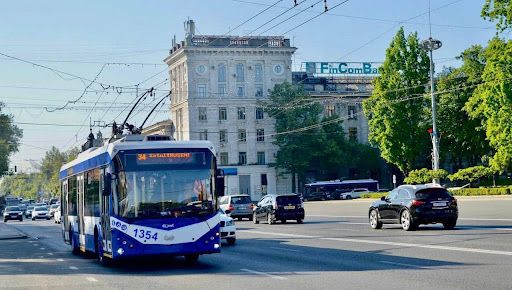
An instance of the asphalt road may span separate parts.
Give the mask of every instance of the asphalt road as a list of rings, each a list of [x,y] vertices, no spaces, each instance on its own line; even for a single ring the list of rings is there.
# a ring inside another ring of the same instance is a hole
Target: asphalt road
[[[301,225],[293,223],[268,225],[264,223],[256,225],[249,221],[236,222],[238,230],[238,239],[235,247],[223,244],[222,253],[218,254],[201,256],[198,265],[188,266],[181,257],[152,260],[138,260],[113,268],[105,268],[89,257],[72,255],[67,245],[62,242],[60,228],[51,221],[29,221],[7,223],[29,235],[28,239],[0,240],[0,289],[145,289],[323,289],[512,289],[512,200],[458,200],[461,214],[457,228],[449,231],[443,230],[441,225],[423,226],[416,232],[404,232],[397,226],[389,225],[380,230],[372,230],[367,223],[368,201],[346,201],[312,202],[306,204],[306,221]]]

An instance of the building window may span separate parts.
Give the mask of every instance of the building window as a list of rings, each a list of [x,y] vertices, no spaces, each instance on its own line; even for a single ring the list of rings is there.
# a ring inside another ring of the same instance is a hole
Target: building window
[[[325,108],[325,113],[326,117],[331,117],[335,115],[335,106],[333,105],[326,105]]]
[[[226,85],[224,84],[219,84],[218,87],[218,93],[219,97],[225,97],[226,95]]]
[[[356,127],[353,127],[349,128],[349,140],[355,142],[359,141],[358,140],[357,128]]]
[[[351,119],[357,119],[357,107],[355,106],[349,106],[347,107],[348,109],[348,118]]]
[[[246,152],[239,152],[239,165],[246,165],[247,163],[247,156]]]
[[[225,107],[219,107],[219,121],[227,120],[227,108]]]
[[[236,66],[236,81],[239,82],[244,82],[245,78],[244,77],[244,65],[242,63],[238,63]]]
[[[263,68],[261,64],[256,64],[255,67],[255,81],[256,83],[260,83],[263,82]]]
[[[262,165],[266,164],[265,161],[265,152],[257,152],[257,163],[258,165]]]
[[[239,107],[237,108],[238,116],[238,120],[244,120],[246,119],[245,108],[246,107]]]
[[[198,92],[198,97],[203,98],[207,97],[206,96],[206,85],[202,84],[197,86]]]
[[[206,121],[207,119],[207,108],[205,107],[200,107],[198,108],[199,112],[199,120],[202,121]]]
[[[225,64],[222,63],[218,65],[218,82],[226,82],[226,68]]]
[[[256,110],[256,120],[260,120],[264,119],[264,112],[263,108],[259,107],[257,107]]]
[[[244,85],[237,85],[237,97],[244,97],[245,95],[245,89]]]
[[[222,143],[228,142],[227,141],[227,130],[220,130],[219,133],[219,142]]]
[[[238,132],[238,141],[241,142],[246,142],[246,130],[244,129],[239,129]]]
[[[208,133],[206,129],[202,130],[201,130],[199,134],[199,140],[208,140]]]
[[[255,85],[255,97],[263,97],[263,85]]]
[[[229,164],[228,153],[226,152],[221,152],[220,155],[220,165],[227,165]]]
[[[264,142],[265,140],[265,136],[264,129],[257,129],[256,134],[257,132],[257,142]]]

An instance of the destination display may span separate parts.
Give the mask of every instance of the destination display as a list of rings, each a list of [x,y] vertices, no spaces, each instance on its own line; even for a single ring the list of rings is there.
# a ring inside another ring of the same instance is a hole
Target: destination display
[[[338,75],[353,76],[372,76],[379,75],[379,68],[381,65],[381,63],[373,62],[303,62],[302,67],[303,71],[305,71],[309,74],[316,76]]]
[[[205,152],[159,152],[157,153],[141,153],[136,155],[136,161],[137,165],[149,165],[172,164],[176,165],[189,164],[205,164]]]

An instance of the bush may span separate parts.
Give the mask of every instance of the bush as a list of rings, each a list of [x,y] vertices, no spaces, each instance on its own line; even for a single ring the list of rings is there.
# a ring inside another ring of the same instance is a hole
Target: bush
[[[466,181],[472,183],[484,177],[486,177],[490,176],[494,174],[494,170],[490,168],[482,166],[473,166],[475,167],[470,167],[463,169],[461,169],[455,173],[448,176],[448,178],[452,181],[460,180],[461,181]]]
[[[449,175],[447,171],[443,169],[435,170],[430,170],[426,168],[421,168],[423,169],[416,170],[412,170],[409,174],[404,180],[404,183],[409,184],[420,184],[431,183],[434,178],[440,179],[447,178],[445,177]]]
[[[379,199],[383,196],[387,196],[388,192],[373,192],[371,193],[361,194],[361,198],[372,198]]]
[[[512,188],[508,187],[503,187],[501,188],[466,188],[455,190],[450,190],[450,191],[453,195],[460,196],[476,196],[497,195],[508,195],[512,194]]]

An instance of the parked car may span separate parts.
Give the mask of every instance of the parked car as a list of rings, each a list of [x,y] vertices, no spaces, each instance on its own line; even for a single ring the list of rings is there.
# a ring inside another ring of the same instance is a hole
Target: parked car
[[[222,240],[226,240],[229,245],[234,245],[236,241],[236,228],[235,224],[234,219],[229,216],[228,216],[230,212],[229,210],[225,211],[225,212],[221,210],[220,221],[220,230],[221,238]]]
[[[321,200],[325,200],[327,199],[327,195],[325,192],[321,191],[310,191],[312,192],[305,193],[303,196],[303,200],[306,201]]]
[[[31,218],[32,216],[32,212],[35,206],[28,206],[26,211],[25,212],[25,217],[27,218]]]
[[[20,222],[23,221],[23,213],[21,209],[17,206],[9,206],[7,207],[6,207],[3,213],[3,218],[4,222],[7,222],[9,220],[19,220]]]
[[[401,224],[402,228],[407,231],[414,230],[421,224],[442,223],[445,229],[453,229],[456,225],[458,217],[458,208],[457,201],[446,189],[439,185],[435,184],[426,184],[422,185],[402,185],[391,191],[388,195],[375,202],[370,206],[369,213],[369,222],[371,227],[375,229],[381,229],[383,224],[394,223]]]
[[[49,209],[49,213],[50,217],[54,217],[54,214],[57,209],[59,209],[60,206],[56,204],[52,204]]]
[[[44,206],[36,206],[32,212],[32,216],[31,217],[33,221],[37,219],[45,219],[49,220],[51,218],[49,212],[48,207]]]
[[[249,195],[227,195],[229,196],[224,196],[219,199],[219,206],[221,210],[225,212],[229,210],[231,218],[238,218],[238,220],[242,220],[242,218],[247,218],[250,220],[252,217],[253,207],[253,203]]]
[[[60,206],[54,213],[54,222],[58,224],[62,223],[61,222],[61,215]]]
[[[341,199],[347,199],[360,198],[362,194],[371,192],[366,188],[356,188],[352,190],[351,191],[342,193],[340,196]]]
[[[270,194],[263,197],[258,203],[253,212],[253,223],[258,224],[261,220],[265,220],[268,224],[272,224],[279,219],[282,223],[286,223],[289,220],[295,220],[299,223],[302,223],[305,217],[305,213],[302,201],[297,194],[274,195]]]

